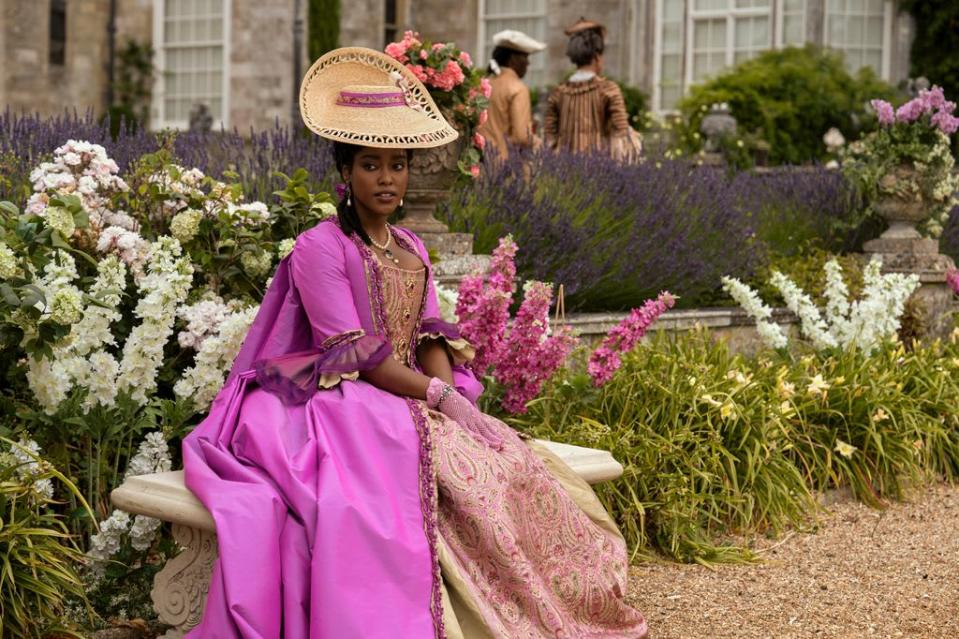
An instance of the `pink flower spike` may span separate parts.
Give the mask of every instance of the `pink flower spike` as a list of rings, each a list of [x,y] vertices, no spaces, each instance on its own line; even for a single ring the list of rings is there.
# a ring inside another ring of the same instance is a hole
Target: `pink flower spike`
[[[880,124],[885,125],[890,125],[894,123],[895,119],[895,113],[891,104],[885,100],[875,99],[870,101],[870,103],[877,115]]]
[[[906,123],[915,121],[925,112],[926,106],[921,98],[914,98],[898,108],[895,113],[897,121]]]
[[[931,121],[933,125],[938,127],[944,134],[949,135],[955,134],[958,128],[959,130],[959,118],[956,117],[944,111],[939,111],[932,116]]]
[[[959,270],[951,269],[947,272],[946,277],[947,283],[955,295],[959,295]]]
[[[483,94],[487,99],[491,97],[492,91],[492,87],[491,83],[489,79],[484,77],[481,80],[480,84],[481,90]]]

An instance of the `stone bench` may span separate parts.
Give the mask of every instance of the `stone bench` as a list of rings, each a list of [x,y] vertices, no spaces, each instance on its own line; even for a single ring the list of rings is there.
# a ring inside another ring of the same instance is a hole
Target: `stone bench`
[[[167,472],[131,477],[111,493],[114,506],[129,513],[149,516],[171,523],[174,540],[185,550],[168,562],[155,577],[151,597],[160,621],[173,627],[163,637],[178,638],[200,622],[213,565],[217,555],[217,549],[214,520],[208,511],[184,485],[183,471]],[[563,460],[581,477],[591,485],[620,477],[623,467],[606,451],[540,440],[542,444]]]

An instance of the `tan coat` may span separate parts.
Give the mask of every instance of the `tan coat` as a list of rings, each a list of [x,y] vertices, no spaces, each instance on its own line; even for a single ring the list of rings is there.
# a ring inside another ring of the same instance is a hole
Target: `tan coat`
[[[483,135],[497,153],[503,157],[508,156],[508,146],[530,147],[533,143],[532,129],[533,127],[530,96],[528,89],[512,68],[503,68],[500,74],[491,79],[492,90],[487,122],[479,128],[479,133]]]
[[[622,93],[616,83],[598,75],[588,80],[580,82],[566,82],[556,87],[549,95],[544,124],[545,143],[550,149],[583,152],[598,150],[609,152],[617,146],[617,142],[628,139],[631,129]]]

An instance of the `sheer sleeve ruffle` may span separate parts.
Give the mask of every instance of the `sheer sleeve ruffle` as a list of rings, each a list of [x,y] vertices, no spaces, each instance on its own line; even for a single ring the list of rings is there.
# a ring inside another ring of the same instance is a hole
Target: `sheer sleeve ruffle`
[[[443,340],[454,365],[461,365],[473,360],[475,353],[475,349],[466,339],[461,336],[458,326],[438,318],[425,318],[422,322],[417,341],[418,343],[428,339],[439,339]]]
[[[306,402],[318,388],[333,388],[344,379],[356,380],[360,372],[370,370],[382,363],[392,353],[392,347],[385,338],[375,335],[368,335],[362,330],[355,330],[330,337],[322,343],[319,349],[288,354],[255,362],[256,380],[261,387],[277,395],[287,404],[298,404]]]

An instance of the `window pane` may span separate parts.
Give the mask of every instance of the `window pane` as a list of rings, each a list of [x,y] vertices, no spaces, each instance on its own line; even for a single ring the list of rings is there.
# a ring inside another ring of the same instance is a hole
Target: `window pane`
[[[684,0],[663,0],[663,22],[670,22],[680,20],[683,18],[684,6]]]

